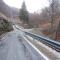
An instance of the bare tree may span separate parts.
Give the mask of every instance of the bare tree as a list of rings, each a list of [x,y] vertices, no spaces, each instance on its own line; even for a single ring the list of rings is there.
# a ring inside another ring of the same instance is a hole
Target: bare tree
[[[49,0],[50,4],[50,12],[51,22],[51,26],[50,31],[51,33],[55,32],[54,27],[55,17],[58,16],[59,4],[59,0]],[[52,36],[53,38],[53,33]]]
[[[60,20],[58,26],[59,27],[57,27],[55,39],[59,39],[57,38],[60,37]]]

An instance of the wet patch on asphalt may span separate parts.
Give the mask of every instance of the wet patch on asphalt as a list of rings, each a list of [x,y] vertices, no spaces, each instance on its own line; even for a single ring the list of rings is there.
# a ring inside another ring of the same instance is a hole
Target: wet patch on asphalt
[[[22,44],[22,48],[26,57],[27,57],[27,60],[32,60],[32,58],[31,54],[27,48],[26,47],[24,43],[23,42],[23,38],[20,36],[18,36],[19,42]]]

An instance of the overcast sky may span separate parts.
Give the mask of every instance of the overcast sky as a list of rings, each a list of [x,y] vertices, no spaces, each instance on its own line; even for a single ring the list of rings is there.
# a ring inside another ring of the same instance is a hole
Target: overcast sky
[[[32,13],[35,11],[41,10],[43,8],[47,6],[49,6],[48,0],[25,0],[28,11]],[[4,0],[4,2],[10,6],[18,8],[22,8],[21,7],[23,0]]]

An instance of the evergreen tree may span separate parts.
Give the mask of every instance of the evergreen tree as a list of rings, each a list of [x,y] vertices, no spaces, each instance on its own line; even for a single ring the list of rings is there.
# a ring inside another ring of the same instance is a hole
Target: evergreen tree
[[[28,12],[26,8],[25,2],[24,1],[20,10],[20,20],[24,22],[22,23],[28,23],[29,17]]]

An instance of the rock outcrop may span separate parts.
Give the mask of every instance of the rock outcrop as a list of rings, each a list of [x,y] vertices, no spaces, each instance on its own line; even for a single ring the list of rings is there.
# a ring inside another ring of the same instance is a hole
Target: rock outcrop
[[[0,35],[6,32],[8,32],[12,30],[13,30],[12,24],[9,22],[8,21],[6,16],[1,13],[0,14]]]

